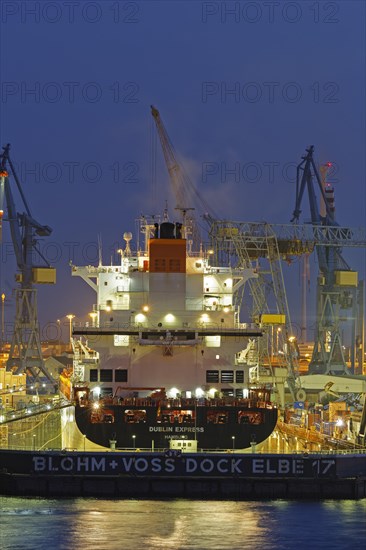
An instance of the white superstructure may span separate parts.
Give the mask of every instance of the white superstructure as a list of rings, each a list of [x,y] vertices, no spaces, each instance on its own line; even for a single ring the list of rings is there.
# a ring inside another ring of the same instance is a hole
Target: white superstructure
[[[126,248],[120,251],[121,265],[72,267],[72,275],[81,277],[95,290],[96,296],[92,326],[74,328],[74,334],[87,336],[89,345],[99,353],[100,361],[99,368],[87,367],[84,378],[91,388],[100,388],[103,393],[116,395],[124,392],[141,396],[155,388],[164,388],[168,396],[200,396],[217,394],[241,396],[248,383],[248,374],[243,365],[237,363],[237,356],[247,345],[249,336],[257,336],[261,334],[256,326],[240,323],[239,309],[234,296],[250,277],[257,277],[253,269],[234,270],[229,267],[215,267],[211,265],[209,252],[189,253],[182,225],[167,222],[151,224],[144,219],[141,229],[146,239],[141,250],[131,251],[130,242],[133,235],[125,233]]]

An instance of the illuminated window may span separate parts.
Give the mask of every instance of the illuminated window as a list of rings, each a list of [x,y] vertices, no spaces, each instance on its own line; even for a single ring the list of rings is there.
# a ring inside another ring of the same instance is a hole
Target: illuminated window
[[[221,345],[221,336],[206,336],[205,339],[206,347],[220,347]]]
[[[114,346],[128,346],[129,344],[129,338],[131,337],[124,335],[114,335]]]
[[[231,371],[221,371],[221,382],[224,383],[233,383],[234,381],[234,373],[231,369]]]
[[[206,382],[209,383],[218,383],[219,381],[219,371],[217,370],[207,370],[206,373]]]
[[[234,397],[234,390],[231,388],[224,388],[220,391],[222,391],[222,395],[225,397]]]
[[[136,410],[126,410],[124,414],[124,419],[125,423],[131,424],[140,423],[145,423],[146,421],[146,410],[138,410],[134,409]]]

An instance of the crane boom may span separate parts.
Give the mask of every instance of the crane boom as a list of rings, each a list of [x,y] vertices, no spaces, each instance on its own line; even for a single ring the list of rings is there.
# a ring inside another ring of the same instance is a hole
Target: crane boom
[[[165,161],[172,189],[176,202],[176,209],[182,212],[183,231],[185,238],[190,239],[194,249],[198,250],[201,240],[197,217],[193,212],[197,204],[199,214],[206,214],[212,210],[197,190],[190,179],[183,166],[179,161],[176,152],[157,108],[151,105],[151,113],[155,122]]]
[[[335,209],[331,206],[331,202],[326,195],[321,179],[313,158],[314,147],[312,146],[307,149],[307,154],[303,157],[302,161],[297,168],[297,178],[296,199],[295,208],[293,214],[292,222],[298,221],[301,213],[301,202],[306,188],[307,188],[311,215],[311,220],[314,227],[318,226],[327,227],[339,227],[335,219]],[[321,244],[317,244],[316,248],[320,270],[325,277],[328,284],[333,284],[334,272],[337,270],[350,270],[349,266],[342,256],[340,247],[332,243],[332,246],[327,248]],[[314,180],[317,184],[322,198],[322,202],[324,206],[325,214],[321,216],[315,191]],[[328,185],[329,192],[333,194],[333,189]]]
[[[165,161],[170,179],[177,202],[176,207],[180,209],[186,208],[188,207],[187,200],[187,190],[183,184],[184,177],[182,173],[181,166],[177,160],[173,145],[161,118],[158,109],[151,105],[151,112],[156,124],[157,129],[162,148]]]

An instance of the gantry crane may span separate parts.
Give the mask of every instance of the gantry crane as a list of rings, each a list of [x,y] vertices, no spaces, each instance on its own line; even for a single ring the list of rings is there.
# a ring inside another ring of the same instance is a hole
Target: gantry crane
[[[6,144],[0,157],[1,161],[0,170],[0,215],[2,220],[5,204],[7,209],[7,219],[9,223],[18,271],[16,279],[20,286],[16,289],[16,308],[14,330],[7,365],[7,370],[11,370],[16,374],[26,373],[34,381],[39,381],[41,376],[45,377],[48,381],[54,383],[53,378],[45,367],[42,355],[39,326],[37,312],[37,291],[34,287],[34,283],[54,284],[56,280],[56,270],[52,268],[37,247],[37,241],[39,237],[48,237],[53,230],[48,226],[39,224],[32,216],[14,167],[9,155],[10,144]],[[17,212],[9,179],[10,175],[13,177],[22,200],[25,210],[22,214]],[[34,263],[36,257],[43,260],[43,265]]]
[[[309,374],[344,374],[348,373],[344,352],[342,337],[344,330],[342,319],[348,321],[351,336],[350,361],[353,369],[355,364],[355,355],[361,355],[357,358],[362,370],[363,350],[363,282],[358,280],[358,272],[352,271],[342,255],[342,241],[352,240],[352,231],[346,228],[340,229],[335,218],[334,193],[333,187],[325,182],[326,166],[321,179],[313,158],[314,147],[310,145],[297,168],[296,199],[292,222],[298,223],[301,212],[301,203],[307,187],[311,218],[311,223],[314,234],[323,235],[323,242],[316,242],[316,249],[319,267],[319,274],[317,282],[317,308],[313,355],[309,367]],[[316,186],[321,197],[321,207],[319,207],[316,195]],[[338,238],[333,238],[336,233]],[[343,239],[339,238],[343,233]]]
[[[297,358],[298,354],[294,346],[291,321],[281,263],[283,258],[284,241],[279,241],[272,225],[267,223],[251,223],[206,219],[210,224],[210,236],[215,255],[215,265],[228,264],[240,268],[254,267],[258,278],[249,279],[247,283],[252,299],[252,305],[250,313],[252,321],[260,323],[264,333],[262,338],[257,342],[252,354],[248,355],[254,368],[252,380],[261,382],[271,380],[277,388],[281,406],[284,406],[284,395],[280,389],[280,385],[286,381],[293,400],[301,400],[301,389],[297,366]],[[241,293],[236,296],[236,300],[241,303],[244,299],[244,288]],[[299,252],[304,249],[297,242],[295,247]],[[287,253],[294,248],[287,244]],[[266,260],[266,267],[262,264]]]
[[[257,319],[263,314],[274,312],[286,314],[286,326],[268,327],[267,336],[261,339],[261,349],[258,349],[258,364],[270,364],[273,356],[271,350],[275,350],[276,368],[272,369],[274,374],[280,371],[277,366],[287,366],[287,382],[292,395],[301,402],[304,391],[299,387],[300,381],[296,371],[296,341],[291,335],[291,328],[281,267],[281,260],[291,262],[293,257],[307,255],[319,248],[325,257],[330,257],[334,248],[339,250],[343,247],[366,247],[366,235],[365,228],[354,228],[337,226],[334,219],[330,220],[330,225],[306,224],[269,224],[265,222],[237,222],[229,220],[215,220],[208,217],[215,261],[215,265],[255,265],[258,273],[258,278],[247,281],[253,300],[252,318]],[[363,305],[362,283],[358,285],[357,300],[351,305],[358,306],[358,312],[353,314],[357,320],[359,338],[357,358],[359,366],[362,365],[363,349],[362,331],[363,321]],[[332,192],[328,186],[326,193],[331,203]],[[263,265],[264,260],[269,261],[267,270]],[[347,305],[347,301],[343,300],[342,309]],[[270,290],[274,296],[271,303]],[[340,289],[348,290],[344,285]]]
[[[356,359],[362,371],[363,347],[363,282],[357,283],[357,274],[351,271],[341,254],[342,247],[364,247],[366,243],[365,232],[357,228],[340,227],[335,220],[332,188],[322,185],[312,157],[313,148],[310,148],[298,168],[297,192],[296,203],[292,224],[270,224],[263,222],[234,222],[220,219],[207,213],[209,209],[206,203],[202,212],[210,227],[209,233],[215,250],[215,265],[226,264],[231,257],[235,257],[238,267],[249,266],[257,261],[259,278],[248,281],[253,299],[253,317],[258,319],[259,315],[269,311],[266,288],[271,287],[276,300],[271,309],[286,316],[286,328],[277,328],[284,343],[283,350],[288,350],[283,354],[288,370],[288,384],[293,397],[297,395],[298,379],[293,363],[296,353],[288,340],[291,330],[291,326],[280,260],[310,254],[316,248],[322,273],[318,281],[318,311],[315,344],[310,373],[346,373],[347,366],[345,361],[340,330],[340,310],[352,309],[351,315],[357,320],[352,327],[352,337],[357,346],[357,358],[355,346],[351,346],[351,363],[354,367]],[[179,209],[185,218],[187,214],[187,192],[203,201],[178,161],[172,144],[157,109],[151,107],[162,147],[166,164]],[[312,224],[299,224],[300,206],[306,184],[308,188],[312,217]],[[320,214],[316,203],[315,192],[312,182],[314,176],[318,181],[324,205]],[[264,271],[259,268],[259,258],[268,258],[270,279],[265,282]],[[244,288],[242,286],[240,296],[235,296],[238,301],[242,301]],[[196,219],[192,216],[191,226],[196,225]],[[303,176],[300,183],[300,176],[303,171]]]

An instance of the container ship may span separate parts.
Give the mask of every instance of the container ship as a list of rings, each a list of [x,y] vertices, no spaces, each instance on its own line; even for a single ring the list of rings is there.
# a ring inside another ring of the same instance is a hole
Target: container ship
[[[71,419],[76,423],[80,441],[105,448],[167,449],[197,450],[252,449],[271,435],[277,422],[277,408],[270,402],[270,391],[264,387],[250,387],[248,368],[242,358],[251,341],[262,336],[259,326],[240,322],[240,306],[234,299],[234,294],[251,278],[257,276],[254,270],[211,265],[212,253],[201,246],[199,252],[192,252],[188,224],[170,222],[166,212],[161,220],[143,217],[139,221],[137,251],[131,250],[132,233],[124,233],[125,249],[119,249],[118,265],[72,266],[72,275],[81,278],[95,291],[96,297],[89,325],[73,327],[75,359],[72,371],[61,375],[61,389],[65,396],[75,401],[75,409],[65,410],[65,424]]]

